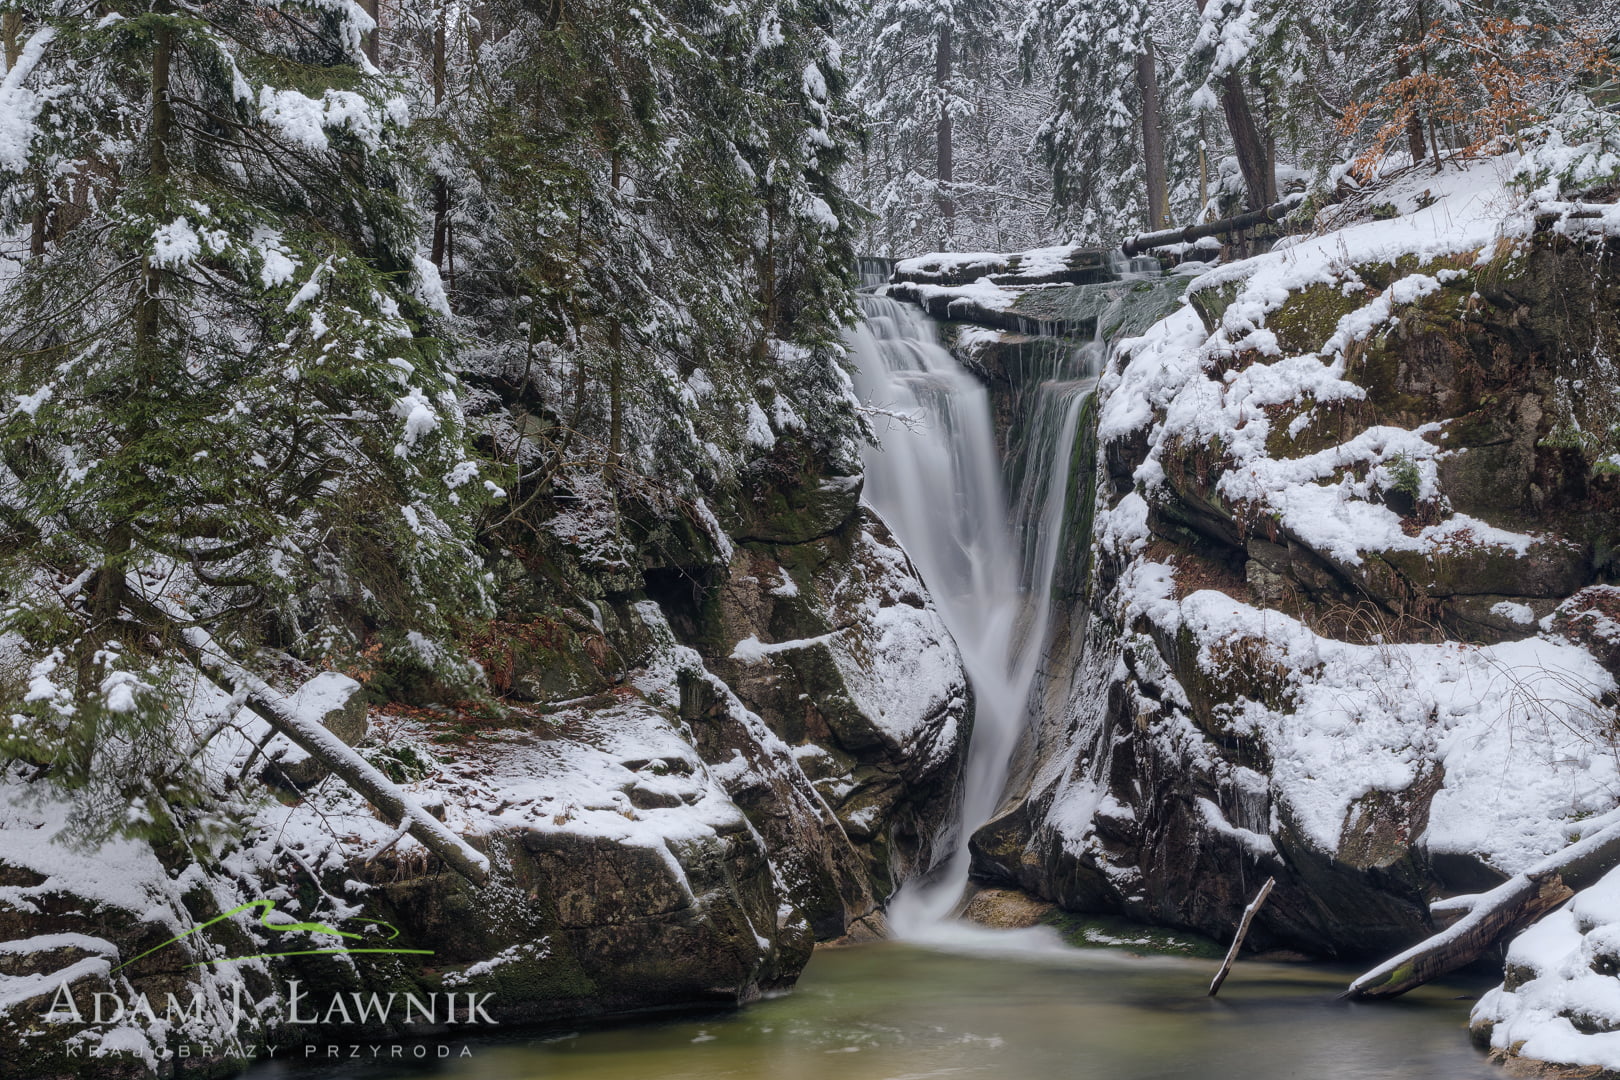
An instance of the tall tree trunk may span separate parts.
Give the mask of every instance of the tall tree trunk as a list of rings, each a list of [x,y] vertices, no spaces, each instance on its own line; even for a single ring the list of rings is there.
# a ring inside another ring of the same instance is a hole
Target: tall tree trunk
[[[1245,184],[1249,210],[1260,210],[1271,203],[1268,194],[1275,191],[1275,179],[1271,162],[1266,152],[1266,145],[1255,123],[1241,75],[1234,70],[1219,78],[1221,103]],[[1208,0],[1195,0],[1198,11],[1202,16]]]
[[[435,108],[442,105],[445,91],[447,60],[447,0],[440,0],[436,5],[432,55],[432,91]],[[433,225],[429,258],[440,271],[444,268],[448,231],[449,192],[446,180],[442,176],[435,179],[433,195]]]
[[[939,186],[939,203],[944,225],[946,240],[954,237],[956,208],[950,189],[954,179],[953,144],[953,123],[948,100],[954,58],[951,27],[947,25],[941,29],[936,52],[936,87],[940,95],[936,150],[936,179]]]
[[[22,27],[22,15],[18,12],[7,12],[0,16],[0,40],[3,40],[5,68],[7,72],[14,68],[20,56],[19,40]]]
[[[608,332],[610,417],[609,444],[610,469],[618,465],[623,455],[623,421],[624,415],[623,382],[624,367],[623,358],[623,336],[622,323],[615,317],[610,323]]]
[[[45,251],[52,209],[52,200],[49,186],[36,175],[35,184],[35,209],[31,219],[30,240],[30,254],[34,256],[44,255]]]
[[[610,420],[609,443],[610,467],[619,465],[623,452],[623,336],[621,320],[616,312],[610,318],[608,332]],[[614,201],[617,205],[622,179],[622,161],[620,153],[616,150],[611,153],[611,181]]]
[[[375,65],[380,66],[380,0],[359,0],[359,5],[365,13],[372,17],[375,25],[374,29],[364,36],[363,47],[366,57]]]
[[[77,668],[80,698],[87,699],[99,687],[105,668],[103,645],[115,636],[128,596],[126,575],[134,542],[133,510],[121,505],[106,526],[101,557],[89,588],[90,628],[80,641]],[[154,189],[163,191],[172,173],[170,150],[175,115],[170,101],[171,67],[174,51],[174,30],[167,20],[168,5],[160,3],[153,8],[160,21],[154,33],[149,92],[149,121],[146,137],[148,176]],[[143,261],[141,288],[132,310],[134,339],[134,384],[125,391],[131,395],[151,395],[161,358],[160,328],[162,271],[149,254]],[[93,711],[78,751],[80,767],[90,769],[100,736]]]
[[[1425,140],[1421,120],[1418,111],[1408,95],[1409,110],[1406,119],[1406,133],[1409,151],[1414,164],[1424,159],[1426,155]],[[1409,79],[1412,73],[1409,61],[1405,55],[1398,55],[1395,62],[1395,73],[1399,81]]]
[[[1443,158],[1434,120],[1433,110],[1429,109],[1425,111],[1429,143],[1435,171],[1439,172],[1443,166]],[[1429,27],[1425,6],[1420,0],[1416,8],[1419,42],[1423,41]],[[1426,77],[1429,72],[1429,58],[1426,48],[1419,48],[1420,69]]]
[[[49,186],[36,173],[35,184],[35,209],[31,220],[29,254],[36,256],[44,254],[50,220],[51,202]],[[18,12],[7,12],[0,16],[0,40],[3,44],[5,70],[9,73],[16,65],[20,58],[20,38],[22,30],[22,15]]]
[[[756,261],[762,289],[763,310],[761,314],[761,331],[756,348],[756,357],[763,362],[768,354],[768,343],[775,333],[778,323],[777,269],[775,254],[775,226],[777,211],[774,187],[768,182],[765,187],[766,242]]]
[[[1208,188],[1208,161],[1207,146],[1208,138],[1206,117],[1200,112],[1198,123],[1198,151],[1200,220],[1207,219],[1209,195]]]
[[[1142,139],[1146,185],[1148,226],[1151,231],[1165,227],[1168,219],[1168,194],[1161,121],[1161,109],[1156,74],[1156,67],[1152,41],[1150,37],[1144,41],[1145,48],[1137,57],[1136,77],[1142,104]]]
[[[170,73],[174,43],[173,29],[166,22],[154,33],[153,64],[150,81],[150,122],[147,136],[150,178],[160,189],[172,172],[169,151],[173,122],[173,113],[170,98]],[[136,348],[144,363],[147,352],[156,348],[156,338],[161,312],[160,292],[161,270],[148,256],[144,265],[142,294],[136,310]],[[166,13],[166,7],[159,7],[159,13]]]
[[[1248,202],[1247,209],[1256,210],[1268,205],[1267,196],[1276,186],[1271,172],[1271,163],[1266,152],[1265,142],[1255,122],[1241,75],[1236,72],[1230,72],[1220,78],[1221,102],[1245,185]]]
[[[1264,174],[1265,187],[1264,206],[1270,206],[1278,201],[1278,191],[1276,173],[1277,158],[1275,136],[1276,126],[1269,87],[1262,90],[1263,123],[1261,127],[1266,164]]]

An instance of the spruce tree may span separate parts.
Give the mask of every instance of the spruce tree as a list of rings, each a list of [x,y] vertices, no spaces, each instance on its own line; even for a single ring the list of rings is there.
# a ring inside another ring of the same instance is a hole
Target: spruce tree
[[[1160,121],[1152,35],[1154,16],[1150,0],[1104,3],[1093,0],[1034,0],[1019,35],[1027,65],[1043,52],[1052,57],[1057,98],[1037,137],[1053,175],[1056,197],[1075,236],[1093,240],[1114,236],[1162,218],[1166,201]],[[1151,193],[1149,159],[1154,162]]]
[[[5,750],[37,763],[67,788],[93,783],[103,807],[142,797],[146,822],[182,790],[199,748],[176,701],[192,662],[182,635],[195,626],[248,666],[280,657],[310,665],[349,665],[361,651],[441,663],[450,614],[483,604],[480,561],[468,542],[484,486],[466,452],[457,385],[431,332],[443,302],[434,272],[414,255],[418,223],[406,196],[398,147],[404,101],[360,51],[371,21],[352,4],[230,0],[181,7],[164,0],[117,0],[98,9],[29,7],[20,58],[7,83],[28,108],[14,114],[0,158],[0,197],[12,226],[28,226],[42,241],[6,285],[0,325],[0,511],[4,626],[36,661],[26,698],[0,726]]]
[[[468,377],[477,387],[486,452],[515,468],[512,509],[501,521],[534,524],[559,507],[593,511],[610,530],[649,508],[655,518],[692,511],[699,497],[731,497],[741,469],[779,436],[846,452],[854,426],[837,372],[841,330],[851,317],[852,237],[860,215],[838,183],[854,135],[828,6],[800,2],[731,4],[583,0],[542,11],[496,2],[485,15],[502,36],[469,42],[466,75],[454,71],[434,138],[455,216],[453,298],[461,330],[476,344],[467,350]]]
[[[887,174],[880,199],[889,203],[908,202],[909,232],[922,235],[924,244],[946,250],[956,247],[957,216],[964,197],[972,198],[982,163],[963,159],[958,152],[958,129],[981,109],[994,87],[987,61],[996,50],[1004,12],[1001,0],[877,0],[864,15],[856,30],[861,81],[858,91],[873,126],[873,138],[880,148],[879,159]]]

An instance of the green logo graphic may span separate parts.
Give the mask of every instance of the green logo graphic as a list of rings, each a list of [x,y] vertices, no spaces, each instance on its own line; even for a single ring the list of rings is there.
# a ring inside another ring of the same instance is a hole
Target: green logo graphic
[[[113,973],[207,928],[250,909],[263,909],[258,921],[261,926],[277,932],[307,931],[324,933],[343,938],[361,940],[365,935],[341,931],[322,923],[306,922],[272,923],[268,921],[270,914],[275,911],[275,902],[267,898],[242,904],[163,943],[136,956],[112,969]],[[379,947],[350,948],[337,947],[324,949],[306,949],[264,953],[220,959],[203,960],[187,966],[198,967],[250,960],[306,955],[381,954],[407,954],[432,955],[435,950]],[[377,919],[357,918],[343,921],[356,921],[385,928],[390,933],[384,941],[391,941],[399,936],[400,931],[389,923]]]

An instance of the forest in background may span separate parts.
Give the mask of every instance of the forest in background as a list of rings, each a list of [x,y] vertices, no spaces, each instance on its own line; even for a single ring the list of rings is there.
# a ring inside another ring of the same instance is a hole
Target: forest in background
[[[1309,192],[1317,205],[1333,200],[1341,181],[1421,161],[1494,152],[1540,140],[1553,116],[1580,141],[1610,124],[1591,110],[1611,83],[1620,14],[1615,5],[1542,0],[1478,3],[1457,0],[1128,0],[1119,4],[1087,0],[877,0],[846,23],[855,101],[868,132],[850,182],[861,203],[875,210],[861,239],[868,253],[903,257],[927,250],[1004,251],[1057,242],[1107,243],[1136,232],[1219,219],[1272,205],[1290,193]]]

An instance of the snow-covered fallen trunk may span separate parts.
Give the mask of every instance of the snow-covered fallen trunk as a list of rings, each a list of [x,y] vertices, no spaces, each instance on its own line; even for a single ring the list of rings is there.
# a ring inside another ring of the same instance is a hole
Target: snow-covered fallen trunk
[[[1519,931],[1569,898],[1573,891],[1594,883],[1620,862],[1620,823],[1598,830],[1474,899],[1466,914],[1442,931],[1353,980],[1345,996],[1360,999],[1393,997],[1470,963],[1503,937]],[[1454,899],[1448,906],[1453,911],[1462,905]]]
[[[185,632],[187,643],[193,648],[202,664],[245,693],[248,701],[272,727],[317,760],[372,803],[391,824],[403,826],[432,853],[477,886],[488,881],[489,859],[457,836],[321,723],[321,717],[298,709],[288,697],[229,658],[206,631],[195,627]]]

